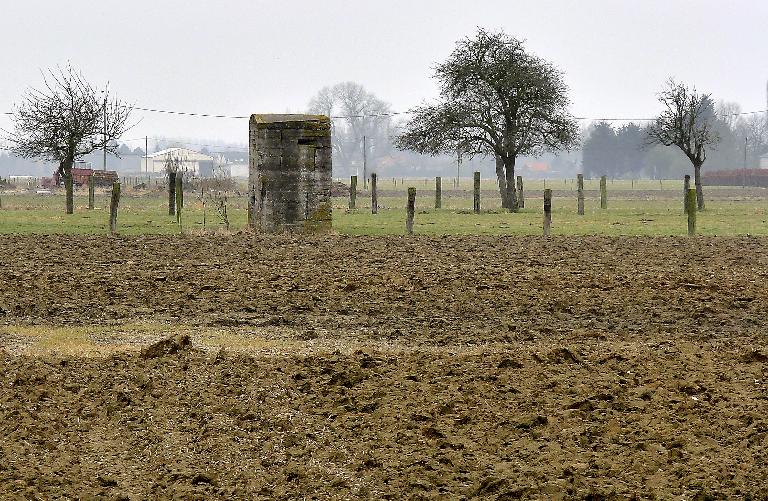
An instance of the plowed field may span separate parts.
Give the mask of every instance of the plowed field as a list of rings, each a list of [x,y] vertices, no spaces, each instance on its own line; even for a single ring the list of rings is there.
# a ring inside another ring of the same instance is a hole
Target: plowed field
[[[227,499],[465,499],[609,499],[613,498],[768,499],[768,238],[682,238],[388,237],[265,237],[242,234],[230,236],[140,237],[0,236],[0,498]],[[139,350],[156,340],[179,333],[190,334],[193,347],[158,357],[141,357]]]

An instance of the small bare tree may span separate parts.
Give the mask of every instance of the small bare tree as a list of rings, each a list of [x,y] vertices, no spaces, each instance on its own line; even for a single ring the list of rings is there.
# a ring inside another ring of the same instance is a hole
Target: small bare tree
[[[40,89],[30,88],[23,97],[21,104],[15,106],[12,112],[14,131],[7,136],[11,144],[11,151],[18,156],[29,158],[38,158],[58,163],[58,173],[64,180],[66,191],[66,214],[72,214],[74,210],[72,168],[75,161],[83,156],[101,148],[119,157],[117,139],[129,128],[128,121],[131,108],[110,95],[109,89],[97,90],[85,80],[81,73],[69,66],[49,71],[44,76],[44,87]]]
[[[234,183],[231,178],[228,169],[220,159],[214,164],[212,177],[209,184],[209,195],[213,205],[216,209],[222,223],[223,223],[227,232],[230,228],[230,222],[228,216],[228,200],[227,196],[228,190],[234,187]]]
[[[676,146],[686,155],[693,165],[698,210],[703,210],[705,205],[701,180],[701,168],[706,159],[707,149],[712,147],[718,143],[720,139],[714,128],[716,117],[714,105],[710,95],[698,93],[694,88],[670,79],[666,84],[666,88],[659,93],[659,101],[664,105],[665,109],[648,128],[648,144],[661,144],[667,146]]]

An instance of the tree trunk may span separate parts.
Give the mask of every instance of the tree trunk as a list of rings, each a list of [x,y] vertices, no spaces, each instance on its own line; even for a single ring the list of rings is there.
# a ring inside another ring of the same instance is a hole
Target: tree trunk
[[[65,161],[62,171],[65,186],[66,210],[66,214],[74,214],[74,209],[73,184],[72,169],[73,161]]]
[[[701,181],[701,168],[702,164],[694,164],[694,180],[696,192],[697,204],[697,209],[700,211],[704,210],[705,206],[702,186]]]
[[[502,204],[502,208],[509,209],[507,186],[507,182],[504,171],[504,163],[500,156],[496,155],[495,160],[496,173],[499,187]]]
[[[515,158],[513,157],[505,162],[507,196],[508,206],[507,208],[516,213],[519,209],[517,201],[515,169]]]

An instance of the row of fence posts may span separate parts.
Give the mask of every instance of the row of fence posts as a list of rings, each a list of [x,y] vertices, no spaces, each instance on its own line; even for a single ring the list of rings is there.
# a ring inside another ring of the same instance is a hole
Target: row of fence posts
[[[696,231],[696,190],[690,188],[690,175],[685,175],[684,182],[684,210],[688,218],[688,234],[694,236]],[[409,186],[407,200],[406,231],[408,235],[413,234],[416,188]],[[552,189],[544,188],[544,216],[543,229],[545,237],[550,235],[551,227]],[[473,177],[473,212],[479,214],[481,210],[480,200],[481,182],[480,171],[475,171]],[[584,215],[584,181],[583,174],[577,174],[577,215]],[[371,173],[371,214],[378,214],[377,174]],[[350,180],[349,209],[356,209],[358,176],[352,175]],[[607,176],[601,176],[599,184],[601,209],[607,209],[608,204],[607,187]],[[517,200],[519,208],[525,208],[524,186],[522,176],[517,176],[516,180]],[[435,179],[435,209],[442,209],[442,178],[438,175]],[[397,184],[393,177],[393,184]],[[453,186],[457,186],[456,181]]]
[[[181,227],[184,198],[183,193],[183,174],[171,172],[168,177],[168,201],[169,215],[176,215],[177,224]],[[684,181],[684,209],[688,219],[688,235],[695,235],[696,229],[696,190],[690,187],[690,176],[686,175]],[[113,183],[110,204],[109,226],[111,234],[117,234],[117,219],[121,188],[120,181]],[[408,187],[406,230],[409,235],[413,233],[413,224],[414,220],[416,187]],[[544,218],[543,227],[545,237],[550,235],[551,223],[552,189],[544,189]],[[480,191],[481,183],[480,172],[476,171],[473,178],[473,209],[475,213],[480,213]],[[580,216],[584,214],[583,175],[578,173],[577,178],[578,191],[577,200],[577,212]],[[377,214],[378,210],[377,193],[377,176],[374,172],[371,176],[371,206],[372,214]],[[435,178],[435,208],[440,210],[442,203],[442,181],[440,177]],[[95,180],[91,175],[88,180],[88,191],[89,195],[88,208],[92,210],[95,205]],[[607,209],[607,189],[606,176],[602,176],[600,180],[601,209]],[[356,209],[356,200],[357,176],[352,176],[350,184],[350,209]],[[524,207],[524,194],[522,177],[518,176],[516,180],[519,207]]]
[[[118,210],[121,193],[121,184],[119,180],[112,184],[110,201],[109,216],[109,223],[110,233],[114,235],[117,233],[117,222]],[[92,176],[88,176],[88,210],[94,210],[95,206],[95,178]]]
[[[168,205],[169,215],[175,215],[177,223],[181,229],[182,221],[182,211],[184,204],[183,181],[183,173],[170,172],[168,178]],[[117,233],[117,224],[118,210],[121,193],[121,184],[119,180],[113,183],[111,192],[109,221],[110,233],[114,235]],[[95,180],[93,176],[89,176],[88,181],[88,209],[92,211],[95,207]]]
[[[122,177],[122,184],[127,186],[131,186],[135,187],[140,185],[151,186],[152,177],[146,177],[130,176],[128,177]],[[155,186],[158,186],[159,180],[155,177]]]
[[[456,178],[452,178],[452,186],[456,189],[460,188],[460,181]],[[631,189],[635,189],[635,183],[639,180],[630,179],[631,185]],[[398,179],[393,176],[392,182],[395,187],[398,185]],[[573,179],[564,179],[563,181],[566,186],[569,182],[573,184]],[[659,190],[663,190],[663,180],[658,180],[659,184]],[[399,184],[404,186],[405,178],[399,178]],[[428,184],[428,178],[424,178],[424,185],[427,186]],[[547,186],[547,179],[543,179],[544,185],[545,190]],[[613,184],[616,178],[611,178],[609,183]],[[554,180],[549,180],[551,185]],[[606,178],[606,185],[607,183],[607,176],[602,176]],[[521,179],[521,176],[518,176],[518,179]]]

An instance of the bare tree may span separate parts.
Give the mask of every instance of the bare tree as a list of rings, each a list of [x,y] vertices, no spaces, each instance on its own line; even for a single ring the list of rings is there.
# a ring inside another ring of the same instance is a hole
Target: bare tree
[[[760,163],[760,156],[768,152],[768,116],[761,114],[755,114],[739,119],[734,128],[734,133],[739,139],[739,147],[745,146],[749,157],[748,166],[759,167]]]
[[[522,42],[501,32],[495,33],[480,29],[475,37],[460,40],[447,60],[436,67],[435,77],[440,84],[441,101],[436,104],[420,106],[407,125],[405,132],[396,139],[396,147],[433,155],[460,151],[469,155],[490,155],[496,157],[496,173],[503,207],[514,211],[518,209],[515,191],[515,162],[518,155],[535,155],[543,152],[569,148],[578,141],[578,126],[568,111],[569,102],[566,85],[560,72],[548,62],[527,52]]]
[[[729,128],[733,129],[739,120],[742,109],[738,103],[729,101],[720,100],[715,107],[716,114],[723,123],[725,125]]]
[[[308,112],[323,114],[330,117],[337,116],[345,117],[332,121],[332,129],[334,160],[334,166],[351,169],[352,165],[361,163],[363,156],[363,137],[365,136],[366,159],[375,163],[377,159],[386,156],[391,148],[391,107],[356,82],[343,82],[321,89],[311,100],[308,107]]]
[[[703,210],[705,205],[701,180],[701,168],[706,159],[707,150],[717,144],[720,139],[714,128],[716,119],[714,103],[709,94],[698,93],[695,89],[669,79],[664,90],[660,92],[658,97],[665,109],[648,128],[648,144],[661,144],[667,146],[676,146],[683,152],[693,165],[698,210]]]
[[[48,71],[44,76],[44,85],[42,89],[29,88],[23,97],[21,104],[15,106],[12,115],[15,130],[8,136],[12,152],[21,157],[42,159],[58,163],[58,174],[64,179],[66,190],[66,214],[72,214],[74,210],[72,168],[76,160],[98,149],[103,149],[119,157],[117,140],[129,127],[130,107],[110,95],[109,87],[99,91],[86,81],[80,72],[69,66]]]
[[[209,179],[209,195],[213,205],[216,209],[219,217],[227,232],[230,228],[230,221],[228,215],[228,191],[234,188],[235,184],[231,177],[228,169],[220,158],[214,165],[211,179]]]

